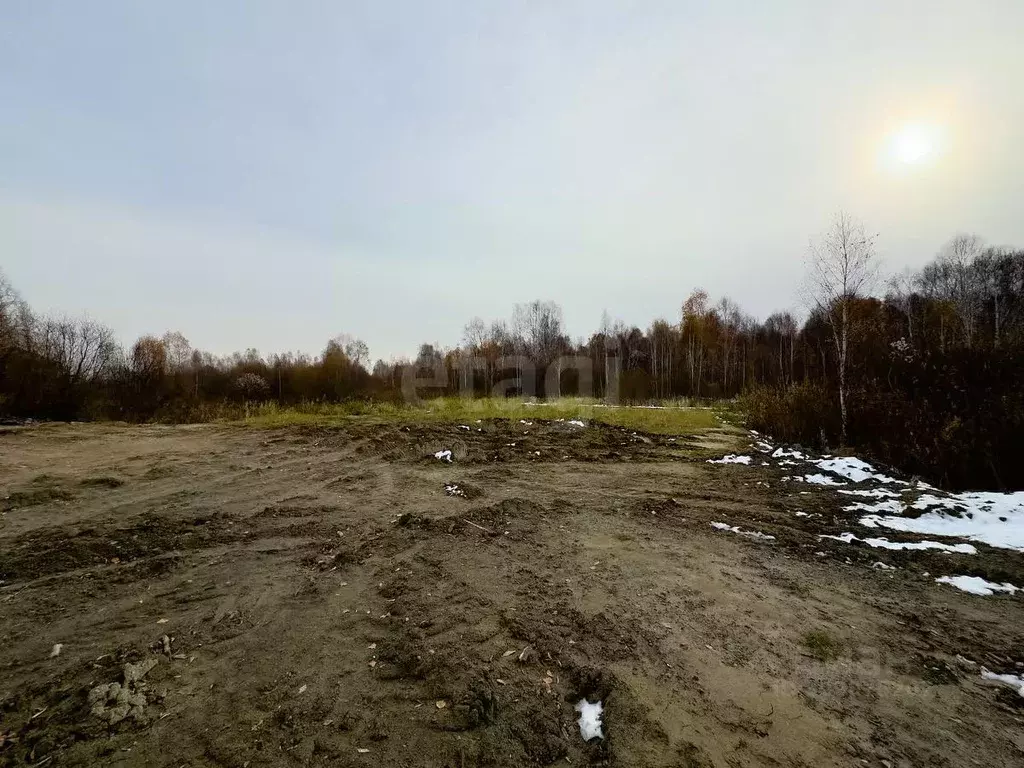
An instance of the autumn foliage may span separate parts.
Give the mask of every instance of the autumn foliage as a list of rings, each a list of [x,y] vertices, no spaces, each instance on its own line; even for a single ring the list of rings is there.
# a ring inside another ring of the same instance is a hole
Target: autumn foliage
[[[252,349],[223,358],[193,349],[180,332],[141,338],[125,350],[109,330],[93,320],[37,317],[0,275],[0,416],[9,419],[99,419],[189,421],[242,415],[246,403],[273,401],[281,405],[361,399],[401,401],[410,395],[402,383],[418,382],[414,395],[534,396],[585,395],[632,403],[679,397],[708,401],[739,398],[750,424],[779,438],[831,450],[840,447],[841,432],[834,303],[816,307],[803,323],[785,311],[758,322],[728,298],[714,302],[702,289],[689,293],[674,321],[656,320],[645,330],[605,318],[587,340],[569,338],[559,306],[550,300],[517,305],[509,321],[470,321],[461,344],[448,350],[424,343],[414,359],[370,362],[366,344],[345,335],[330,340],[318,356],[289,353],[264,356]],[[843,297],[848,326],[845,372],[849,446],[878,460],[952,487],[1024,488],[1024,443],[1018,438],[1024,428],[1024,251],[985,249],[973,236],[958,236],[923,270],[890,280],[883,299],[851,294]]]

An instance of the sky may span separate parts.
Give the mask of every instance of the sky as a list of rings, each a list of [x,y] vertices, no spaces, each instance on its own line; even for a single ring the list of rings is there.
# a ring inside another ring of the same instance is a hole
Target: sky
[[[657,317],[678,321],[681,302],[698,286],[717,298],[727,295],[760,319],[778,309],[799,309],[807,243],[842,209],[878,233],[877,252],[890,273],[924,264],[957,231],[977,232],[990,244],[1024,246],[1024,2],[1017,0],[631,2],[606,0],[523,2],[236,0],[115,1],[5,0],[0,6],[0,267],[36,311],[88,315],[109,325],[126,344],[143,334],[179,330],[197,347],[220,354],[245,349],[318,352],[340,332],[364,338],[374,359],[414,354],[421,341],[454,346],[469,318],[507,319],[514,303],[551,298],[562,305],[569,335],[584,338],[599,326],[602,310],[642,329]]]

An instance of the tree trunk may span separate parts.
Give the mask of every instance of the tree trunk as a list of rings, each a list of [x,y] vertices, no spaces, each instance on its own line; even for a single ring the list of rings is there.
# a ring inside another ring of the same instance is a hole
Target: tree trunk
[[[842,316],[841,340],[839,358],[839,392],[841,419],[840,447],[846,447],[847,434],[846,376],[848,329],[848,311],[847,300],[843,299]]]

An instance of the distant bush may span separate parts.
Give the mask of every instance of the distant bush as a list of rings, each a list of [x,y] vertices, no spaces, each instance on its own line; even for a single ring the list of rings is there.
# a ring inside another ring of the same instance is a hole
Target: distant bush
[[[799,443],[824,449],[832,442],[838,439],[839,429],[838,411],[835,402],[836,395],[818,384],[807,382],[785,388],[759,387],[740,397],[739,405],[746,415],[748,426],[781,441]]]

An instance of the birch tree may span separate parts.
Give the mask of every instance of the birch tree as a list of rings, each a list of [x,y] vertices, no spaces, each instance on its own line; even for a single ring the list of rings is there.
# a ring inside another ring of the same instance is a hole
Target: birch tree
[[[841,423],[840,444],[846,445],[848,425],[847,396],[848,345],[851,320],[850,306],[852,301],[870,291],[877,277],[878,268],[875,250],[875,236],[867,234],[863,224],[843,211],[835,215],[829,228],[819,240],[811,242],[807,259],[810,300],[827,322],[835,351]]]

